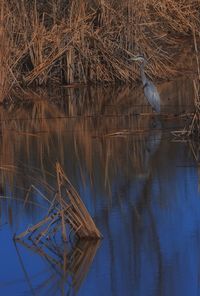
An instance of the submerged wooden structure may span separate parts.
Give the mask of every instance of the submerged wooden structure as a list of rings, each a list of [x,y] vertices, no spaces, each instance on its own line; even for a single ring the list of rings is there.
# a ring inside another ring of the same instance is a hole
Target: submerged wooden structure
[[[70,181],[65,174],[60,164],[56,162],[57,189],[54,193],[53,199],[51,202],[47,197],[46,200],[50,203],[49,209],[46,216],[40,221],[36,224],[28,228],[23,232],[17,235],[15,235],[14,240],[22,240],[28,238],[30,239],[37,245],[39,242],[54,239],[60,235],[65,243],[70,239],[71,233],[75,236],[80,239],[101,239],[102,236],[85,206],[78,193],[73,186]],[[28,199],[31,188],[25,200],[25,203]]]

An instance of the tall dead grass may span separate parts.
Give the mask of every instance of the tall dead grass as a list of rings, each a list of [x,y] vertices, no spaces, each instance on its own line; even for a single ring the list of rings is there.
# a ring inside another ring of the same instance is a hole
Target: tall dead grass
[[[195,30],[197,38],[200,32],[199,15],[199,0],[193,0],[187,1],[183,0],[177,1],[170,0],[152,1],[127,0],[123,1],[118,0],[75,0],[71,1],[57,0],[44,1],[34,0],[2,0],[0,6],[0,35],[1,39],[0,50],[0,84],[1,88],[0,97],[0,102],[9,94],[11,89],[16,89],[16,86],[39,85],[44,85],[55,82],[69,84],[81,83],[118,82],[129,82],[135,80],[138,75],[137,65],[131,65],[128,60],[132,54],[143,53],[150,61],[147,71],[150,75],[161,78],[176,75],[178,70],[174,62],[188,42]]]
[[[11,15],[8,10],[7,8],[4,0],[2,0],[0,6],[0,41],[1,39],[0,46],[0,98],[3,99],[9,92],[9,90],[14,82],[15,78],[13,71],[14,62],[12,52],[14,46],[14,42],[13,38],[14,37],[9,35],[9,32],[12,26],[11,24],[10,26],[11,20]]]

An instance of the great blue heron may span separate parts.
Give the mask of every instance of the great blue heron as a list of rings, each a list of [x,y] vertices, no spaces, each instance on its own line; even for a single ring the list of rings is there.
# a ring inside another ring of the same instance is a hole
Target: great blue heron
[[[131,58],[131,60],[132,60],[141,62],[140,67],[141,77],[143,86],[144,94],[149,103],[152,107],[155,112],[160,113],[160,97],[156,87],[155,86],[146,76],[145,73],[144,68],[147,62],[145,58],[142,56],[136,56]]]

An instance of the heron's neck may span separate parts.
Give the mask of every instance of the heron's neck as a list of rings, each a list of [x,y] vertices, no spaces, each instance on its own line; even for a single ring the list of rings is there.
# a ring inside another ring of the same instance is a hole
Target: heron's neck
[[[143,62],[140,67],[141,76],[143,87],[147,82],[147,80],[144,69],[145,65],[145,63]]]

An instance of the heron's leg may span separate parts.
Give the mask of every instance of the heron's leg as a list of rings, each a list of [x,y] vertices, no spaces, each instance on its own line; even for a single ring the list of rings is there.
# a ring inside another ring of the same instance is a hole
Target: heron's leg
[[[156,125],[156,120],[154,116],[152,119],[151,127],[153,128],[157,128],[156,127],[157,123]]]
[[[159,126],[159,124],[158,126],[159,121],[156,116],[153,116],[151,119],[151,128],[155,128]]]

